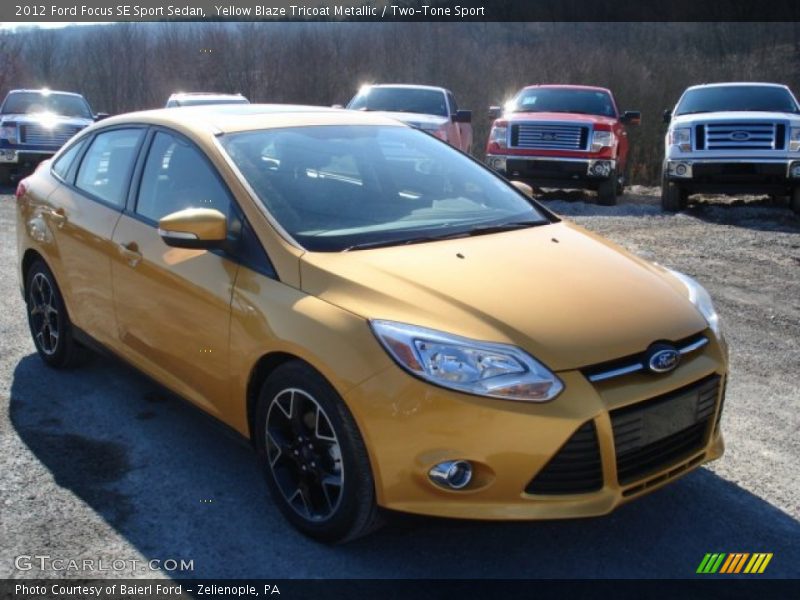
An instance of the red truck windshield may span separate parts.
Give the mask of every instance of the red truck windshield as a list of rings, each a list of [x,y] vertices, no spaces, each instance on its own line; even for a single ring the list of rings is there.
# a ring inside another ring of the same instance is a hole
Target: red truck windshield
[[[509,112],[553,112],[587,114],[617,118],[616,110],[610,95],[606,92],[598,90],[592,90],[561,88],[532,88],[523,89],[511,103]]]

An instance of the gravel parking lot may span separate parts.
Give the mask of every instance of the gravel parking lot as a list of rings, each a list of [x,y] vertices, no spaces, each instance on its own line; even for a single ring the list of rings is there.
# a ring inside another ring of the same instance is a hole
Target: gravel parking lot
[[[45,367],[36,356],[27,328],[15,270],[14,198],[6,188],[0,202],[0,577],[97,576],[89,572],[14,569],[15,556],[40,555],[66,559],[193,560],[193,571],[173,573],[128,567],[101,576],[265,577],[486,578],[549,577],[691,577],[705,552],[774,552],[766,576],[800,578],[800,434],[800,220],[786,208],[761,199],[704,203],[676,216],[661,213],[656,189],[635,188],[615,207],[597,207],[577,193],[547,194],[546,203],[554,210],[646,257],[690,274],[706,285],[715,299],[733,355],[724,419],[727,451],[722,459],[666,487],[603,518],[555,522],[479,523],[396,516],[377,534],[342,547],[324,547],[295,534],[269,500],[251,450],[196,410],[162,392],[154,384],[114,360],[97,356],[79,370],[58,373]]]

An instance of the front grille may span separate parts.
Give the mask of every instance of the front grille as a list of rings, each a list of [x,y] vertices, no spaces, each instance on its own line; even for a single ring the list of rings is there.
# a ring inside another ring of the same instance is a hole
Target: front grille
[[[20,143],[30,145],[61,146],[80,130],[80,127],[63,125],[57,126],[50,128],[35,124],[26,124],[20,126]]]
[[[588,126],[565,125],[540,123],[523,123],[511,126],[511,146],[515,148],[528,149],[561,150],[586,150],[588,145],[589,131]]]
[[[704,133],[696,135],[696,150],[768,150],[783,149],[785,133],[785,126],[772,122],[765,121],[757,122],[708,123],[704,125]],[[705,145],[700,145],[701,139]]]
[[[619,483],[624,485],[684,459],[703,446],[719,394],[720,376],[712,375],[700,381],[665,395],[611,412]]]
[[[573,494],[593,492],[602,488],[603,480],[601,460],[596,429],[593,421],[588,421],[577,430],[557,453],[526,487],[526,493],[550,495],[557,494]]]

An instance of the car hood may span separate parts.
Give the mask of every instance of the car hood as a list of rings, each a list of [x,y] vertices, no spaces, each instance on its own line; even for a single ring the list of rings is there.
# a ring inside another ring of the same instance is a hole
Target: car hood
[[[418,128],[427,127],[438,127],[449,122],[447,117],[427,114],[407,112],[375,111],[371,111],[383,116],[400,121],[410,126]]]
[[[782,121],[791,120],[795,122],[800,122],[800,115],[796,114],[779,112],[737,111],[727,111],[723,112],[702,113],[679,115],[674,116],[671,123],[673,127],[677,125],[698,122],[706,123],[736,121]]]
[[[583,367],[642,351],[657,340],[677,341],[707,328],[704,319],[688,300],[685,287],[661,268],[645,262],[573,224],[559,223],[521,230],[413,245],[337,253],[306,253],[301,260],[301,278],[304,291],[365,318],[392,320],[436,329],[480,340],[511,343],[523,348],[556,371]]]
[[[77,117],[69,117],[48,113],[34,113],[30,114],[27,113],[23,114],[6,114],[0,115],[0,123],[5,124],[14,123],[23,125],[26,124],[37,124],[47,122],[59,125],[67,125],[81,128],[93,123],[93,119]]]
[[[617,122],[617,119],[598,115],[591,115],[575,113],[537,112],[520,112],[518,113],[505,113],[502,118],[510,123],[521,122],[528,122],[532,121],[537,122],[549,121],[570,122],[595,125],[599,124],[611,126]]]

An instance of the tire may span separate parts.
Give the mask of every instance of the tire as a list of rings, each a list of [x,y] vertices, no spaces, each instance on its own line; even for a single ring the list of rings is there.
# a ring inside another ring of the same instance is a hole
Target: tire
[[[600,183],[597,190],[598,200],[598,204],[604,206],[612,206],[617,204],[618,186],[617,175],[616,171],[612,171],[608,179]]]
[[[10,186],[12,183],[12,178],[11,176],[12,172],[10,167],[5,165],[0,165],[0,186]]]
[[[800,186],[794,188],[790,199],[790,203],[791,207],[795,214],[800,215]]]
[[[661,196],[661,200],[662,210],[669,212],[677,212],[686,208],[688,201],[688,194],[678,183],[672,182],[662,177]]]
[[[51,271],[42,260],[36,260],[29,268],[26,278],[26,304],[29,327],[37,352],[42,360],[49,366],[55,368],[70,368],[78,365],[83,357],[83,347],[74,339],[73,330],[61,292]]]
[[[329,543],[342,543],[367,534],[380,526],[380,514],[377,506],[374,481],[366,449],[355,422],[343,401],[332,387],[319,373],[300,361],[291,361],[280,366],[266,379],[259,394],[255,425],[255,438],[257,453],[273,499],[289,522],[302,533],[318,541]]]

